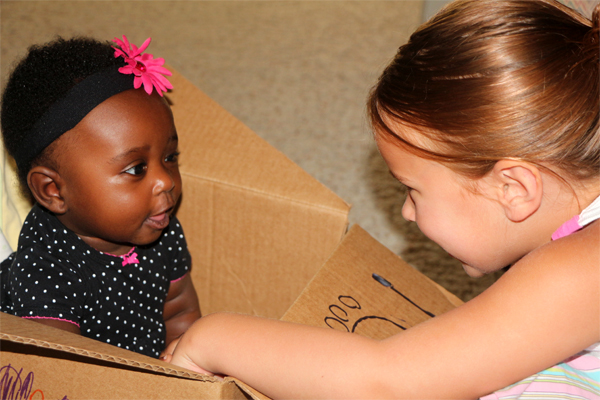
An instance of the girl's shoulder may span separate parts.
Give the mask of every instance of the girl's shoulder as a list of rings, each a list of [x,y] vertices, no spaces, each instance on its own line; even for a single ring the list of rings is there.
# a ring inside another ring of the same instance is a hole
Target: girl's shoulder
[[[548,243],[533,251],[516,264],[515,267],[520,268],[527,268],[540,269],[545,273],[559,273],[564,270],[568,271],[569,273],[578,272],[574,278],[583,278],[586,271],[592,274],[597,274],[600,270],[600,219],[591,223],[575,233],[569,235]]]
[[[499,289],[507,289],[511,291],[516,289],[536,287],[536,289],[525,290],[525,299],[545,297],[550,302],[549,298],[563,298],[567,295],[572,299],[579,299],[582,306],[586,304],[590,307],[598,302],[600,294],[600,220],[591,223],[582,229],[572,234],[546,244],[531,252],[516,263],[496,283]]]
[[[510,299],[515,302],[515,308],[524,313],[530,312],[531,320],[544,325],[549,333],[555,334],[557,327],[562,326],[563,332],[571,331],[572,339],[579,336],[579,346],[585,347],[600,340],[600,220],[591,223],[577,232],[546,244],[533,251],[513,265],[489,290],[491,295],[499,299]],[[576,333],[578,327],[583,328]],[[583,346],[585,341],[590,342]]]

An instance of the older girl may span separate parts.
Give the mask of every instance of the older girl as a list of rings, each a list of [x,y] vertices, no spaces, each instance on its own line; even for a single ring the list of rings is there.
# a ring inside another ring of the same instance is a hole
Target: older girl
[[[412,35],[385,71],[371,94],[369,105],[377,145],[392,174],[409,188],[402,214],[463,264],[468,275],[479,276],[511,265],[510,269],[484,293],[454,310],[380,342],[348,333],[234,314],[214,314],[197,321],[179,341],[171,362],[200,372],[233,375],[273,398],[348,398],[471,399],[489,395],[486,399],[511,398],[600,398],[600,212],[599,45],[600,5],[594,11],[593,22],[553,0],[458,0],[447,7]]]

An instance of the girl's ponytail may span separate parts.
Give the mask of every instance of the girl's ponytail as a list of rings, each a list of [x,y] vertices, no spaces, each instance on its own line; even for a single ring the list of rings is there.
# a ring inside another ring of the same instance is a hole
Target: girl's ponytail
[[[594,35],[597,41],[596,40],[596,45],[598,45],[598,40],[600,29],[600,3],[598,4],[597,4],[593,12],[592,17],[592,31],[595,32]]]
[[[587,61],[594,62],[598,64],[600,57],[600,2],[594,9],[591,20],[592,21],[592,25],[588,33],[584,36],[583,42],[584,60]]]
[[[395,140],[418,155],[444,163],[457,172],[471,178],[479,178],[488,173],[498,160],[510,158],[546,166],[561,177],[584,183],[600,176],[600,134],[599,121],[600,99],[599,55],[600,5],[596,6],[591,20],[556,0],[458,0],[451,3],[412,35],[408,43],[402,46],[373,89],[369,101],[370,118],[376,134]],[[432,146],[420,146],[395,127],[398,123],[417,128]]]

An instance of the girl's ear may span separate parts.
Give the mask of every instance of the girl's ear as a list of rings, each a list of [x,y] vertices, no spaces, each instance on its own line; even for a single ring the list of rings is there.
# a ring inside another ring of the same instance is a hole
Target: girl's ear
[[[64,214],[67,210],[66,203],[61,194],[61,190],[63,187],[63,181],[59,173],[53,169],[45,166],[37,165],[30,170],[27,178],[29,187],[36,201],[50,211],[59,215]]]
[[[536,166],[528,163],[515,160],[500,160],[495,165],[491,172],[494,185],[498,200],[504,209],[506,217],[515,222],[521,222],[533,215],[540,208],[543,195],[543,186],[541,172]]]

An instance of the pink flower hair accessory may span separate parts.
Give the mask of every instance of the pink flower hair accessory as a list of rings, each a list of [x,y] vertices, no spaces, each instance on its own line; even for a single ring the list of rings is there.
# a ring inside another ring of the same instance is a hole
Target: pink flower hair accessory
[[[139,88],[143,85],[146,93],[151,94],[154,87],[160,96],[169,89],[174,88],[164,75],[169,76],[173,75],[170,71],[162,66],[164,63],[164,58],[158,58],[154,59],[152,54],[142,54],[145,49],[150,45],[151,38],[146,39],[142,45],[138,48],[135,44],[130,44],[125,35],[123,35],[123,40],[116,38],[112,39],[120,48],[112,46],[115,50],[114,57],[123,57],[127,65],[118,69],[121,74],[134,74],[134,88]]]

